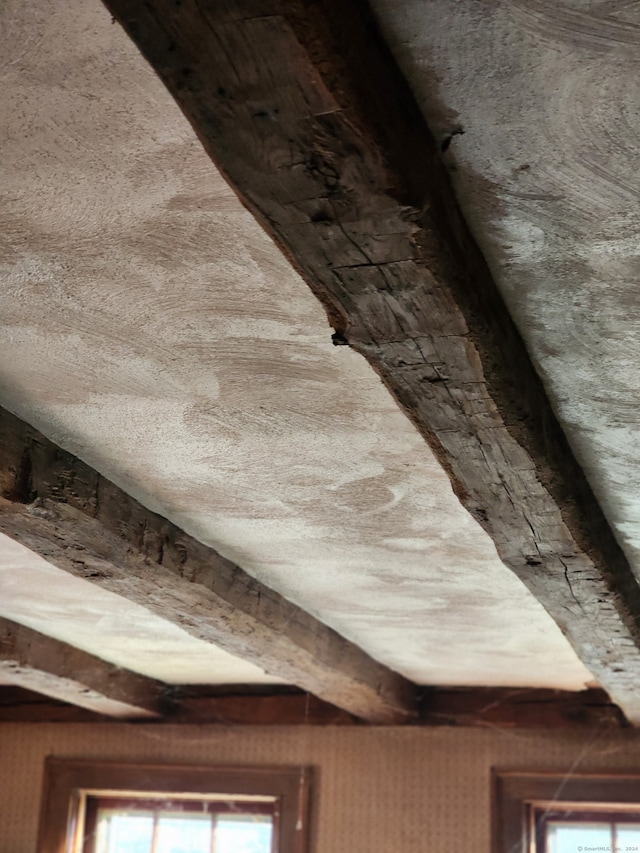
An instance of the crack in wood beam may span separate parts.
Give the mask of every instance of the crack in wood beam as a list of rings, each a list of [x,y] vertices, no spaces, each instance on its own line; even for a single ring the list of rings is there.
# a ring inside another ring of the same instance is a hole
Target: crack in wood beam
[[[105,0],[174,96],[218,167],[324,304],[339,343],[347,342],[366,357],[423,435],[447,472],[462,503],[492,538],[500,556],[550,613],[586,665],[633,722],[640,722],[640,591],[635,577],[567,443],[521,339],[461,215],[434,142],[364,0]]]

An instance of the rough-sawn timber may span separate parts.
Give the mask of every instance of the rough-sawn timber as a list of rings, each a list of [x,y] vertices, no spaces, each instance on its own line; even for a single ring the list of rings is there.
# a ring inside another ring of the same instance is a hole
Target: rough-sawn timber
[[[16,622],[0,617],[0,675],[15,685],[88,710],[96,713],[118,718],[151,718],[163,716],[171,708],[170,688],[158,681],[113,665],[93,655]]]
[[[0,408],[0,532],[12,537],[56,566],[140,604],[191,633],[253,663],[328,702],[370,722],[403,723],[413,714],[417,697],[415,685],[368,657],[363,651],[205,545],[146,508],[80,460],[57,447],[30,426]]]
[[[175,97],[211,156],[245,203],[275,239],[325,305],[337,343],[348,343],[368,359],[440,458],[461,501],[493,539],[500,556],[551,614],[588,668],[633,721],[640,722],[640,595],[637,582],[563,435],[517,331],[460,214],[436,146],[364,0],[105,0]]]
[[[561,728],[619,729],[628,726],[621,711],[609,701],[605,692],[597,689],[574,692],[538,689],[436,687],[427,689],[420,703],[418,714],[412,717],[408,725],[416,727],[448,726],[533,729],[542,728],[546,730]],[[352,726],[362,724],[357,718],[308,694],[285,688],[270,688],[267,692],[257,688],[185,686],[171,689],[171,702],[163,718],[151,720],[155,724],[188,725],[195,724],[218,725]],[[94,722],[106,719],[81,708],[48,698],[24,689],[0,685],[0,722]]]

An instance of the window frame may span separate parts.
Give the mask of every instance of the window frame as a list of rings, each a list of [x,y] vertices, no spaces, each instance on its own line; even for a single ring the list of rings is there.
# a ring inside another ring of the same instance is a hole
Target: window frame
[[[609,815],[629,815],[634,811],[640,824],[640,774],[607,772],[595,774],[575,773],[533,773],[509,772],[493,770],[493,798],[492,847],[493,853],[541,853],[538,832],[546,823],[547,811],[550,819],[571,819],[572,814],[590,818],[600,816],[603,822],[609,822]]]
[[[310,767],[273,766],[164,765],[65,759],[50,757],[45,761],[45,767],[37,849],[38,853],[72,853],[83,824],[82,810],[87,795],[123,799],[145,795],[179,799],[181,795],[206,798],[219,795],[243,797],[259,796],[276,798],[276,817],[274,821],[275,853],[307,853],[309,800],[311,773]]]

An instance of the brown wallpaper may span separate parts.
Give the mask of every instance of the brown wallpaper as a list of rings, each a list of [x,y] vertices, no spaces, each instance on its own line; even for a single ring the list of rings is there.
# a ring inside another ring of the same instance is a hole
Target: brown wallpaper
[[[43,762],[47,755],[104,759],[141,759],[163,763],[312,764],[316,772],[313,796],[312,852],[320,853],[488,853],[490,834],[490,767],[557,771],[640,768],[640,732],[612,737],[602,730],[545,733],[470,729],[267,728],[173,727],[72,724],[0,724],[0,853],[34,853],[35,848]]]

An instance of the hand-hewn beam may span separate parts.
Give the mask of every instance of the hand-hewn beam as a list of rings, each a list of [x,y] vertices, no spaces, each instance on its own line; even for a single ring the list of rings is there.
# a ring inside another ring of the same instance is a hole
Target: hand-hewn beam
[[[419,713],[408,724],[418,727],[446,726],[537,729],[578,728],[617,729],[628,726],[621,711],[609,701],[604,691],[592,689],[576,693],[541,689],[479,688],[457,688],[437,687],[426,690]],[[171,712],[153,723],[224,725],[350,726],[361,723],[356,718],[308,694],[280,689],[246,691],[238,687],[214,688],[188,686],[174,690]],[[96,722],[104,719],[82,709],[17,688],[0,686],[0,722]]]
[[[636,580],[572,454],[522,342],[460,214],[435,145],[412,96],[380,36],[365,0],[105,0],[176,98],[209,153],[243,200],[284,250],[325,305],[335,330],[334,343],[347,343],[365,355],[420,430],[448,472],[457,496],[493,539],[500,556],[552,615],[585,663],[632,720],[640,723],[640,593]]]
[[[155,723],[225,725],[286,725],[290,726],[305,725],[359,725],[362,721],[346,712],[309,694],[293,689],[278,688],[264,689],[245,689],[236,685],[225,688],[213,688],[200,685],[170,688],[170,702],[165,702],[163,718],[147,721]],[[102,711],[90,712],[60,699],[52,699],[28,689],[0,684],[0,722],[106,722]],[[412,717],[410,722],[415,723],[416,718]]]
[[[81,650],[0,616],[0,674],[13,684],[100,714],[126,719],[159,717],[167,712],[169,688],[157,681],[111,664]]]
[[[276,691],[270,693],[234,694],[232,686],[219,694],[204,687],[197,689],[187,687],[178,691],[175,713],[170,718],[170,722],[190,724],[253,725],[354,725],[359,722],[355,717],[308,694]],[[410,722],[414,724],[417,718],[413,717]]]
[[[415,706],[415,686],[383,666],[316,619],[246,574],[243,570],[149,510],[73,456],[58,448],[36,431],[4,410],[0,410],[0,525],[0,530],[57,566],[145,606],[194,635],[253,662],[269,672],[353,714],[373,722],[405,722]]]
[[[483,688],[455,688],[440,687],[426,690],[419,716],[419,725],[432,726],[493,727],[530,729],[535,728],[553,729],[586,726],[592,728],[629,726],[621,710],[610,702],[605,692],[597,689],[574,692],[545,689]]]

